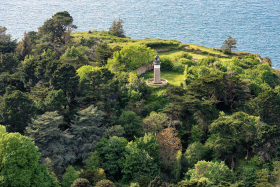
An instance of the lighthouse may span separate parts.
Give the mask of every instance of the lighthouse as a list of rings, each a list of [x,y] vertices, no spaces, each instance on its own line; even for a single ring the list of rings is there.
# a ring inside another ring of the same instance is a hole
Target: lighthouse
[[[160,59],[158,55],[155,56],[155,61],[153,62],[154,68],[154,84],[161,84],[162,82],[161,83],[160,72],[160,63],[161,65]]]

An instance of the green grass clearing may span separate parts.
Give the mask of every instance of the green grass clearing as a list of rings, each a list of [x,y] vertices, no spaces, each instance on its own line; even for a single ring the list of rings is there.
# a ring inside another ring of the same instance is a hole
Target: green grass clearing
[[[188,48],[194,48],[195,49],[199,48],[201,51],[205,51],[210,53],[224,55],[225,56],[229,56],[219,51],[213,49],[213,48],[202,46],[204,45],[189,44],[187,45],[191,46]]]
[[[184,75],[180,73],[167,71],[161,71],[161,78],[166,79],[168,82],[168,84],[172,84],[178,86],[179,86],[184,83]],[[144,77],[145,79],[152,78],[154,77],[154,73],[153,71],[149,71],[145,73],[140,76],[140,77]]]

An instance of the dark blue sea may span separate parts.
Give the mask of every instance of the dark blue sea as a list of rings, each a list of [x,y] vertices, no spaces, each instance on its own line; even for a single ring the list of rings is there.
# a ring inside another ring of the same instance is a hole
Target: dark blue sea
[[[177,39],[183,43],[193,43],[215,48],[221,47],[222,43],[229,35],[236,39],[238,51],[245,51],[259,54],[271,58],[274,68],[280,68],[280,1],[278,0],[170,0],[66,0],[0,0],[0,25],[8,28],[7,33],[11,34],[14,38],[21,40],[24,31],[35,31],[48,19],[57,12],[66,10],[73,16],[74,22],[78,27],[77,31],[100,30],[108,30],[113,20],[120,18],[125,21],[124,28],[126,35],[136,39],[151,38]]]

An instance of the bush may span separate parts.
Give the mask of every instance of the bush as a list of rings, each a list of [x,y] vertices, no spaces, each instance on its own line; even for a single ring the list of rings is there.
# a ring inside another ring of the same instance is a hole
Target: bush
[[[193,66],[193,64],[192,60],[184,58],[181,58],[178,62],[179,64],[183,64],[189,66],[189,68],[192,64]]]
[[[82,178],[78,178],[78,180],[77,178],[71,186],[72,187],[92,187],[90,183],[87,179]]]
[[[181,52],[177,54],[175,58],[178,59],[184,58],[187,59],[192,60],[192,57],[189,53],[185,52]]]
[[[141,186],[139,187],[144,187],[148,186],[148,185],[150,182],[150,178],[147,176],[142,176],[144,175],[137,177],[135,180],[135,182],[139,184]]]
[[[98,182],[95,187],[116,187],[114,183],[112,181],[108,180],[102,180]]]
[[[125,134],[125,132],[124,128],[120,125],[117,125],[110,127],[105,130],[104,135],[105,138],[109,138],[114,136],[121,137]]]
[[[168,56],[162,56],[160,57],[161,63],[161,70],[166,71],[172,71],[173,67],[173,64],[171,60]]]
[[[62,184],[61,182],[62,187],[68,187],[72,184],[73,184],[74,181],[79,178],[79,173],[75,170],[73,166],[69,165],[71,166],[68,166],[64,175],[62,178]]]
[[[173,65],[173,69],[172,69],[174,72],[183,73],[185,69],[184,65],[176,63]]]

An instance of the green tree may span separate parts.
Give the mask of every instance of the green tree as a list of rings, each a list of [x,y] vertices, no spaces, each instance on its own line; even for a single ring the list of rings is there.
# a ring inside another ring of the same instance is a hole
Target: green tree
[[[150,115],[143,119],[143,124],[142,122],[143,130],[142,134],[149,133],[158,133],[162,130],[163,130],[168,120],[167,116],[165,114],[161,113],[151,112]]]
[[[194,169],[190,169],[186,174],[186,175],[190,176],[190,180],[196,179],[197,180],[201,179],[202,178],[207,178],[213,185],[217,185],[218,184],[222,181],[231,182],[233,173],[225,164],[224,162],[214,162],[210,161],[210,162],[203,161],[199,161],[195,166]]]
[[[262,161],[266,161],[271,159],[273,157],[277,157],[278,151],[279,151],[280,143],[279,137],[280,135],[279,127],[275,125],[271,126],[264,123],[257,127],[257,130],[256,135],[253,146],[253,151],[258,154],[258,155]]]
[[[126,139],[122,137],[118,137],[115,136],[111,137],[110,138],[101,149],[100,153],[102,154],[104,160],[102,166],[102,168],[106,171],[108,175],[112,177],[116,180],[120,180],[122,177],[121,171],[123,167],[123,164],[125,156],[124,157],[125,148],[127,144],[128,143]]]
[[[63,117],[59,115],[57,111],[53,112],[47,112],[33,120],[26,128],[25,135],[32,139],[39,148],[39,150],[42,154],[40,158],[41,162],[47,158],[50,158],[54,166],[58,167],[62,165],[66,165],[72,163],[76,160],[76,151],[77,153],[75,142],[76,141],[72,141],[72,136],[68,132],[62,131],[57,127],[63,122]]]
[[[33,176],[32,176],[36,169],[40,155],[38,151],[38,147],[36,147],[32,141],[27,137],[23,136],[18,133],[0,133],[0,186],[6,187],[13,186],[31,186],[31,181]]]
[[[209,130],[211,134],[207,144],[213,149],[217,158],[227,159],[231,159],[231,168],[234,168],[236,165],[236,160],[237,156],[244,154],[247,149],[247,154],[246,159],[247,161],[249,154],[249,150],[254,142],[254,138],[256,133],[256,128],[260,123],[259,117],[251,116],[245,113],[241,112],[237,112],[230,116],[226,116],[222,115],[211,124]]]
[[[111,34],[115,36],[121,37],[125,37],[125,33],[123,29],[123,25],[124,21],[123,20],[119,18],[118,22],[117,20],[114,20],[112,24],[112,25],[109,29],[109,34]]]
[[[89,61],[88,61],[87,57],[85,57],[84,53],[83,49],[84,50],[82,46],[75,48],[77,47],[72,46],[72,47],[67,49],[64,54],[60,57],[62,63],[66,63],[70,64],[76,68],[74,69],[76,69],[84,65],[88,64]]]
[[[20,60],[24,60],[25,56],[31,53],[32,47],[31,41],[29,37],[26,32],[24,32],[24,36],[21,42],[19,42],[19,43],[15,51],[16,51],[16,54],[19,59]]]
[[[67,112],[66,109],[69,104],[69,102],[65,96],[65,94],[62,89],[58,90],[53,90],[49,92],[48,93],[47,97],[44,100],[44,105],[47,111],[59,111],[60,114],[63,115]]]
[[[114,71],[132,71],[144,65],[148,64],[153,60],[155,55],[156,55],[155,51],[143,45],[130,44],[125,46],[119,51],[115,52],[112,59],[108,59],[108,66]]]
[[[9,72],[11,74],[15,72],[17,67],[18,67],[19,63],[19,61],[16,56],[15,56],[11,53],[6,53],[4,54],[0,54],[0,72]]]
[[[0,122],[1,124],[6,126],[9,133],[10,132],[18,132],[23,133],[23,132],[28,124],[31,120],[31,118],[35,116],[36,112],[36,109],[35,104],[26,94],[22,92],[17,90],[15,91],[7,91],[12,87],[8,87],[6,92],[2,99],[2,101],[0,104]]]
[[[79,79],[79,78],[74,67],[72,65],[68,64],[63,64],[59,66],[58,66],[57,70],[55,70],[52,76],[51,83],[55,90],[57,90],[61,89],[66,93],[67,97],[71,98],[75,97],[76,94],[78,89]]]
[[[7,28],[5,27],[0,26],[0,53],[6,54],[4,53],[10,53],[14,52],[17,46],[17,41],[16,39],[14,40],[11,39],[11,35],[8,34],[7,36],[6,32]]]
[[[100,167],[101,169],[102,163],[102,159],[97,151],[93,151],[95,152],[91,152],[89,157],[86,160],[85,168],[88,169],[92,169],[90,170],[97,171]]]
[[[102,126],[101,122],[103,118],[104,113],[92,105],[87,108],[78,112],[79,113],[75,116],[75,120],[74,123],[71,128],[71,134],[74,135],[73,139],[77,142],[78,146],[78,151],[77,158],[82,160],[85,163],[90,153],[97,149],[96,144],[102,136],[105,130],[105,126]]]
[[[228,37],[223,43],[221,48],[223,49],[225,53],[229,53],[230,54],[234,48],[235,49],[236,49],[236,45],[235,47],[237,41],[238,40],[234,39],[230,36],[228,36]]]
[[[36,187],[40,186],[45,187],[58,187],[60,186],[58,181],[56,177],[53,173],[51,176],[46,166],[42,165],[38,165],[35,170],[32,177],[31,182],[31,187]]]
[[[204,147],[202,143],[198,142],[193,142],[195,143],[190,144],[187,149],[184,155],[187,160],[189,167],[192,168],[198,161],[203,160],[204,160],[207,153],[207,151],[206,147]]]
[[[111,71],[106,68],[93,68],[89,66],[85,67],[85,65],[77,70],[78,74],[81,74],[82,76],[80,83],[81,94],[87,97],[89,101],[94,101],[96,104],[96,101],[107,101],[107,98],[115,91],[114,86],[115,88],[113,79],[114,75]]]
[[[137,147],[137,143],[132,141],[127,144],[126,149],[125,156],[125,160],[123,163],[123,167],[122,171],[123,175],[123,179],[121,179],[125,182],[128,182],[142,175],[147,175],[151,177],[155,177],[159,175],[160,172],[159,167],[154,159],[149,155],[148,151],[142,150],[141,149]]]
[[[98,63],[99,61],[100,66],[103,66],[107,64],[107,60],[113,56],[113,52],[111,48],[107,45],[109,44],[99,44],[95,52],[95,59]]]
[[[61,182],[62,187],[70,187],[73,183],[75,180],[79,178],[79,172],[76,171],[73,166],[69,165],[66,169],[66,171],[62,178],[62,184]]]
[[[119,118],[117,122],[119,124],[124,128],[125,132],[125,136],[130,142],[130,140],[134,140],[134,137],[140,137],[142,129],[141,122],[141,117],[137,116],[134,112],[130,111],[123,111],[123,112]]]
[[[57,40],[58,40],[62,43],[65,44],[65,33],[68,28],[72,29],[76,29],[77,27],[77,26],[72,24],[73,20],[72,16],[66,11],[62,11],[64,12],[58,12],[52,16],[53,17],[45,21],[43,26],[39,27],[39,33],[43,35],[44,34],[49,34],[51,37],[51,42],[53,43]]]
[[[280,117],[277,111],[280,110],[280,95],[276,92],[271,90],[271,91],[268,90],[261,93],[256,97],[245,103],[245,110],[248,114],[256,116],[260,116],[261,120],[266,123],[270,125],[279,125],[280,121]]]

